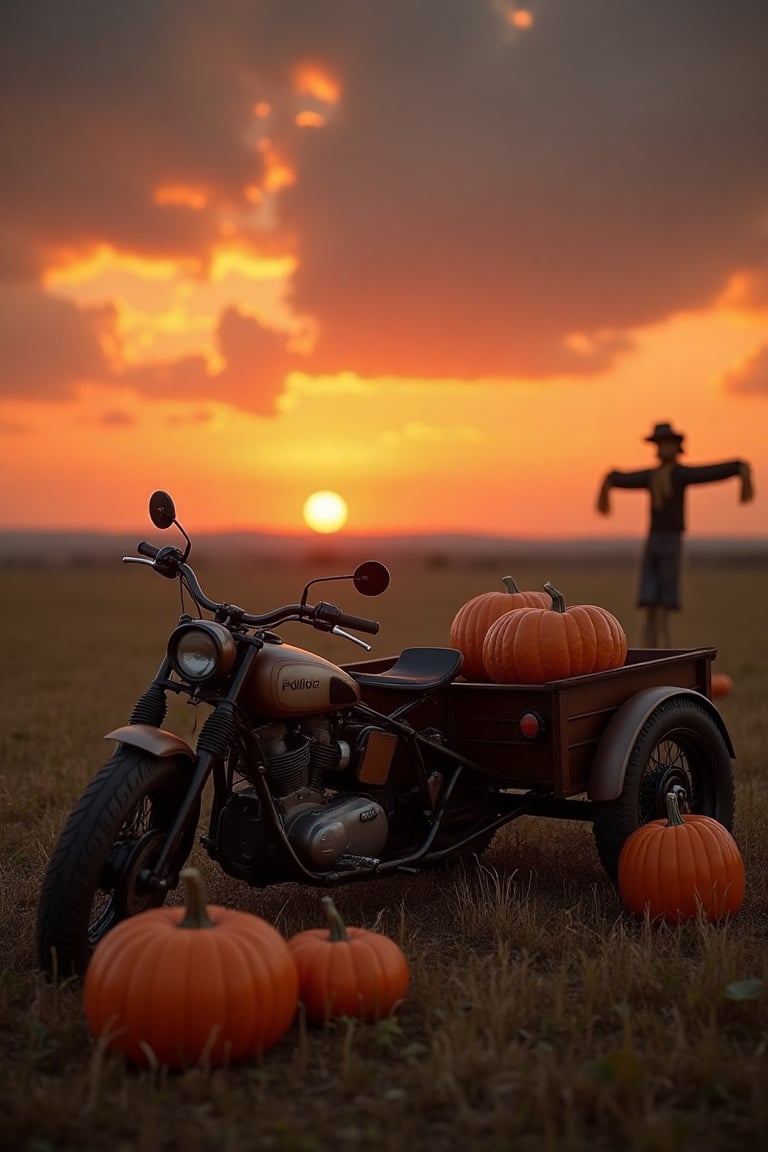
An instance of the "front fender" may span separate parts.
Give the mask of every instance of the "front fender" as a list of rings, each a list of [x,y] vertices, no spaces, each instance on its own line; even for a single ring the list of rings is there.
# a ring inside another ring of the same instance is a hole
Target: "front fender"
[[[658,686],[641,690],[619,707],[609,721],[599,742],[591,767],[587,793],[589,800],[602,802],[615,800],[621,795],[628,761],[641,729],[650,715],[659,704],[672,698],[693,698],[709,712],[722,734],[732,759],[735,755],[729,733],[719,712],[708,698],[695,690],[669,686]]]
[[[145,724],[134,724],[120,727],[105,735],[105,739],[109,739],[136,747],[157,757],[168,757],[176,755],[182,755],[194,760],[196,755],[193,749],[188,743],[167,730],[161,729]]]

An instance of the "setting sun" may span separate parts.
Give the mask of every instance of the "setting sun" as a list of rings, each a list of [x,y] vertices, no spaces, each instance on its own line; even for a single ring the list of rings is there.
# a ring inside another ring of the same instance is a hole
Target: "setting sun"
[[[346,522],[348,511],[346,503],[341,496],[332,491],[317,491],[308,497],[304,504],[303,513],[306,524],[313,530],[320,533],[328,534],[338,531]]]

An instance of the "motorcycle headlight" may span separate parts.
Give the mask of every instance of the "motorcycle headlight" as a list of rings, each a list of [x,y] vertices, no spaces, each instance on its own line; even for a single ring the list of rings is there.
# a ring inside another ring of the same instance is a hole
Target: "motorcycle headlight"
[[[212,621],[197,621],[180,625],[171,635],[168,645],[168,655],[173,668],[184,680],[194,683],[223,679],[233,667],[236,655],[236,643],[230,632],[224,626]]]

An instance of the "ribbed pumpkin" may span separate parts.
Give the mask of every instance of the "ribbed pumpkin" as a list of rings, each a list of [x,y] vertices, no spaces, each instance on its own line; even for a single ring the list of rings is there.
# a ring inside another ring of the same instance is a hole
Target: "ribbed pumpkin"
[[[626,635],[619,621],[609,611],[594,605],[575,605],[568,608],[561,593],[548,583],[543,586],[551,599],[548,608],[519,608],[502,616],[489,627],[483,646],[482,657],[487,678],[498,683],[520,683],[537,684],[573,676],[608,670],[623,665],[627,651]]]
[[[399,946],[389,937],[360,927],[347,927],[330,897],[325,896],[322,900],[328,927],[303,931],[288,940],[288,946],[296,962],[299,975],[299,996],[310,1022],[320,1024],[334,1017],[349,1016],[368,1021],[376,1021],[389,1015],[407,993],[410,977],[408,962]]]
[[[214,1065],[237,1062],[261,1054],[285,1034],[298,1009],[298,972],[287,942],[273,926],[253,914],[214,905],[206,908],[202,878],[196,869],[183,870],[187,906],[152,909],[120,922],[98,943],[85,974],[84,1011],[92,1034],[136,1064],[158,1063],[175,1069],[205,1061]]]
[[[698,814],[680,814],[677,795],[671,792],[666,797],[668,819],[653,820],[635,830],[625,841],[619,858],[618,871],[619,894],[623,904],[631,912],[642,916],[647,908],[651,918],[660,917],[670,921],[681,921],[694,918],[700,909],[709,920],[715,921],[738,912],[742,904],[745,890],[745,869],[739,849],[729,831],[713,818]]]
[[[487,680],[482,657],[482,649],[486,634],[491,624],[501,616],[516,608],[527,607],[548,607],[550,600],[546,593],[538,591],[521,591],[512,576],[502,577],[507,592],[492,591],[481,593],[469,600],[458,610],[451,624],[449,635],[449,646],[459,650],[463,653],[462,674],[466,679]]]

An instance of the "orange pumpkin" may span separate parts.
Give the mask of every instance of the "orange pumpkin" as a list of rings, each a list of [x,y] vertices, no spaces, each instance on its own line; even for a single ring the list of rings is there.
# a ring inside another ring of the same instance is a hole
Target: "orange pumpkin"
[[[326,896],[321,899],[329,927],[304,931],[289,939],[288,945],[297,965],[299,976],[299,996],[310,1022],[320,1024],[334,1017],[348,1016],[374,1022],[389,1015],[407,993],[410,977],[408,962],[398,945],[389,937],[358,927],[347,927],[330,897]]]
[[[713,673],[711,676],[711,697],[718,697],[728,695],[732,691],[733,685],[732,679],[727,673]]]
[[[187,906],[151,909],[121,922],[98,943],[85,974],[84,1011],[92,1034],[136,1064],[155,1062],[175,1069],[205,1061],[211,1064],[231,1063],[262,1054],[286,1032],[298,1009],[298,972],[287,942],[273,926],[253,914],[213,905],[206,908],[202,878],[195,868],[183,870]]]
[[[618,868],[619,897],[629,911],[642,916],[646,910],[652,918],[680,921],[695,918],[700,907],[707,919],[714,921],[736,913],[742,905],[745,889],[745,871],[742,856],[733,838],[726,828],[711,817],[697,814],[680,814],[676,793],[669,792],[666,798],[668,818],[651,821],[637,829],[626,839],[620,854]]]
[[[481,593],[468,601],[459,609],[452,622],[449,634],[449,646],[459,650],[463,653],[462,674],[467,679],[487,680],[482,657],[482,648],[487,631],[491,624],[501,616],[514,609],[524,607],[547,607],[551,601],[545,592],[520,590],[512,576],[506,576],[502,578],[507,592],[492,591]]]
[[[562,594],[548,583],[543,586],[549,594],[550,602],[547,608],[526,608],[516,609],[500,617],[489,628],[483,645],[482,656],[487,678],[499,683],[521,683],[538,684],[553,680],[612,669],[623,665],[627,651],[626,635],[619,621],[607,610],[594,605],[575,605],[567,608]]]

